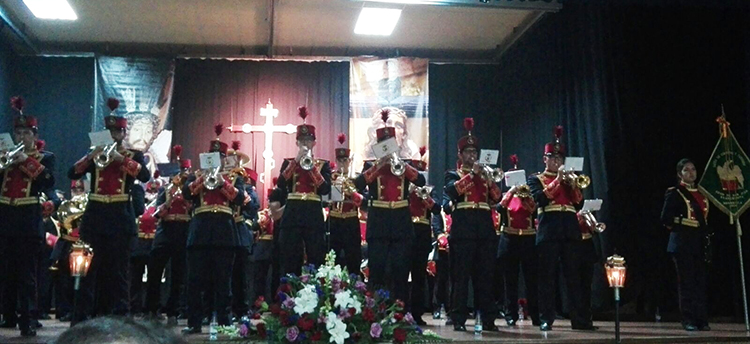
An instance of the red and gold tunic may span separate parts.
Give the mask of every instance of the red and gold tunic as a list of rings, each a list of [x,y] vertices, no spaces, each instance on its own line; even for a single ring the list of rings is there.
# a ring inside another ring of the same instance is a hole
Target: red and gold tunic
[[[508,192],[504,196],[500,203],[504,211],[503,218],[503,224],[501,231],[510,235],[532,235],[536,234],[536,229],[534,225],[533,214],[536,204],[531,196],[522,198],[513,193]]]

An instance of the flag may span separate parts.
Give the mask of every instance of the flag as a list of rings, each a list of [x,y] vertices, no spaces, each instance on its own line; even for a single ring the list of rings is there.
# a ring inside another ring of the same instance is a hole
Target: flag
[[[719,124],[720,136],[707,165],[698,186],[714,205],[733,219],[738,218],[750,205],[750,185],[745,183],[750,183],[750,160],[735,138],[724,115],[716,119]]]

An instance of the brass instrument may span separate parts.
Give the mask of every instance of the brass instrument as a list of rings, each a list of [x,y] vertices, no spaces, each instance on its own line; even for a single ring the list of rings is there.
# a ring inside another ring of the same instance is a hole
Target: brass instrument
[[[606,229],[606,224],[602,222],[598,222],[595,217],[591,211],[585,211],[583,210],[579,212],[581,216],[584,220],[586,225],[592,233],[594,232],[599,233],[603,233]]]
[[[312,170],[314,166],[314,160],[312,155],[312,151],[309,148],[305,147],[304,150],[304,155],[301,157],[299,162],[302,169],[308,171]]]
[[[575,186],[580,189],[584,189],[588,187],[591,182],[590,177],[582,174],[575,174],[574,171],[563,171],[564,175],[564,182],[565,182],[572,186]]]
[[[405,163],[398,157],[397,152],[396,154],[395,152],[390,155],[389,159],[390,169],[391,173],[396,176],[401,176],[405,173],[406,167]]]
[[[429,198],[433,188],[433,186],[426,186],[428,185],[421,187],[416,187],[414,191],[418,197],[424,200],[428,199]]]
[[[530,189],[528,185],[525,184],[517,186],[515,195],[520,198],[530,198],[531,196]]]
[[[98,169],[103,169],[107,167],[113,160],[113,153],[117,147],[117,143],[113,142],[112,144],[105,146],[101,154],[98,155],[94,160],[95,164]]]
[[[223,180],[223,178],[220,174],[220,170],[221,166],[217,166],[216,168],[209,173],[206,177],[204,182],[204,186],[209,190],[214,190],[221,186],[220,184]]]
[[[0,170],[5,170],[16,162],[20,153],[24,151],[25,147],[24,143],[18,143],[15,148],[3,154],[0,158]]]
[[[60,226],[60,237],[68,236],[75,228],[79,227],[81,219],[86,208],[88,200],[88,194],[82,194],[73,197],[71,200],[66,200],[61,203],[54,215]],[[54,261],[49,270],[58,270],[58,261]]]
[[[185,179],[179,173],[172,178],[169,186],[165,190],[165,196],[168,200],[163,204],[166,206],[157,208],[153,216],[157,218],[163,209],[168,209],[175,198],[182,195],[182,187]],[[153,205],[155,205],[158,197],[153,201]],[[172,196],[172,192],[176,187],[176,190]]]
[[[494,168],[494,169],[487,165],[483,165],[482,170],[484,178],[490,181],[497,183],[501,182],[504,177],[504,173],[502,169],[498,168]]]

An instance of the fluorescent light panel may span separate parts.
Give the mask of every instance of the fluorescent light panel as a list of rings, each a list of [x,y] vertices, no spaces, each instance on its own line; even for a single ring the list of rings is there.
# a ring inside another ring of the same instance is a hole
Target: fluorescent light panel
[[[44,19],[69,20],[76,20],[77,16],[70,4],[65,0],[23,0],[26,5],[29,9],[37,18]]]
[[[355,34],[389,36],[393,31],[401,15],[401,9],[375,8],[362,8],[355,27],[354,32]]]

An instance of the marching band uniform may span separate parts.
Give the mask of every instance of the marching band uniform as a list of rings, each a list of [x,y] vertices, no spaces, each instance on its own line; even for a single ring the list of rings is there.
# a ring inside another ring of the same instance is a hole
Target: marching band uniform
[[[519,268],[522,268],[528,308],[528,312],[531,316],[533,325],[540,326],[537,299],[537,275],[538,271],[537,252],[535,247],[536,231],[534,220],[534,212],[536,205],[532,197],[520,197],[517,192],[506,192],[499,205],[499,212],[501,220],[501,233],[498,250],[498,259],[503,271],[506,296],[505,295],[506,321],[509,326],[514,326],[519,319],[518,294]],[[511,159],[516,170],[517,158],[514,154]]]
[[[437,257],[435,261],[436,274],[434,290],[433,314],[433,318],[436,319],[446,315],[440,312],[441,306],[449,310],[450,308],[451,295],[449,294],[451,279],[451,267],[448,240],[443,242],[437,241],[438,236],[444,233],[445,235],[450,236],[451,224],[450,216],[444,212],[445,206],[442,206],[441,216],[433,216],[433,228],[439,233],[436,237],[437,245]]]
[[[170,287],[168,299],[164,309],[170,323],[176,324],[176,317],[180,312],[180,300],[181,290],[185,282],[186,262],[186,249],[189,223],[191,218],[192,203],[183,197],[182,188],[191,168],[191,159],[179,159],[182,148],[179,144],[173,147],[173,152],[179,161],[180,171],[178,175],[173,177],[170,184],[165,188],[161,188],[157,199],[155,217],[159,220],[149,257],[147,283],[146,311],[152,316],[158,315],[161,296],[161,278],[168,261],[170,265]]]
[[[244,180],[241,176],[237,176],[232,184],[229,173],[220,173],[218,178],[222,180],[214,190],[208,189],[205,184],[208,174],[199,176],[191,175],[183,187],[182,194],[185,199],[193,202],[195,211],[189,227],[187,243],[188,285],[188,300],[187,305],[188,327],[182,330],[184,334],[201,333],[202,307],[201,292],[212,291],[214,295],[204,295],[205,299],[214,301],[214,309],[217,314],[217,320],[220,325],[230,325],[229,315],[231,300],[231,275],[237,241],[232,205],[241,205],[245,199]],[[215,127],[217,139],[211,142],[210,152],[219,152],[225,157],[228,146],[218,138],[224,127],[218,123]]]
[[[582,327],[597,328],[593,326],[591,306],[591,294],[594,268],[594,264],[599,260],[594,246],[593,239],[597,232],[589,226],[579,212],[578,217],[579,226],[582,240],[577,243],[575,257],[576,278],[572,278],[572,282],[579,284],[572,287],[580,291],[578,300],[571,300],[572,307],[575,308],[575,312],[571,312],[571,322],[578,328]]]
[[[50,151],[39,152],[33,144],[23,150],[27,157],[24,161],[17,162],[7,167],[0,175],[0,183],[2,187],[0,194],[0,218],[4,219],[0,227],[0,263],[3,279],[4,292],[3,309],[4,322],[1,327],[15,327],[17,322],[22,336],[32,336],[37,335],[32,327],[33,320],[31,312],[34,307],[36,299],[36,282],[38,255],[45,236],[42,224],[42,209],[40,196],[53,188],[54,184],[53,176],[55,157]],[[37,129],[37,118],[22,114],[22,104],[13,107],[21,113],[15,119],[13,128],[31,129],[36,135]],[[21,304],[16,317],[16,299]]]
[[[89,172],[92,176],[92,186],[80,228],[80,238],[90,244],[95,253],[86,277],[82,279],[82,288],[76,308],[72,325],[95,314],[108,314],[125,315],[128,310],[128,264],[131,241],[137,232],[133,206],[131,202],[130,191],[136,179],[144,183],[150,179],[150,174],[147,169],[141,152],[126,149],[118,142],[116,151],[123,156],[123,161],[113,161],[102,169],[97,168],[93,161],[94,157],[84,156],[67,172],[70,179],[80,179]],[[105,125],[107,129],[125,131],[127,127],[127,121],[124,117],[105,116]],[[117,106],[113,104],[110,108],[114,111]]]
[[[686,330],[710,330],[708,323],[708,311],[706,287],[707,283],[708,267],[705,258],[705,241],[710,232],[706,219],[709,211],[709,203],[707,199],[694,185],[690,185],[680,182],[677,186],[671,187],[666,191],[664,204],[661,214],[661,223],[670,230],[670,234],[667,252],[671,254],[676,268],[678,279],[679,302],[683,326]]]
[[[427,325],[421,317],[425,313],[426,307],[424,300],[426,272],[428,257],[432,248],[432,239],[434,235],[438,241],[447,242],[447,235],[440,232],[433,232],[441,230],[432,226],[433,220],[433,215],[439,217],[441,209],[440,203],[435,201],[436,194],[435,190],[431,190],[430,194],[423,200],[417,193],[416,187],[409,194],[409,208],[415,235],[412,245],[410,249],[411,255],[410,259],[411,263],[410,269],[411,275],[411,291],[408,305],[411,313],[418,325]],[[416,163],[420,170],[424,171],[426,167],[424,161]]]
[[[583,198],[580,189],[572,186],[557,178],[558,172],[545,172],[529,176],[527,183],[537,207],[538,225],[536,239],[537,251],[539,255],[539,305],[541,326],[541,330],[551,330],[555,317],[557,267],[558,259],[562,261],[563,272],[568,286],[569,300],[574,301],[580,299],[580,291],[573,287],[581,282],[575,280],[576,276],[575,267],[575,247],[581,240],[581,235],[577,220],[576,211],[580,206]],[[545,145],[545,155],[549,158],[566,156],[564,146],[559,142],[562,134],[562,127],[556,127],[555,141]],[[573,329],[591,329],[589,325],[572,323]],[[578,314],[571,314],[571,318],[576,318]]]
[[[307,263],[318,266],[323,263],[326,249],[325,236],[325,224],[321,196],[330,193],[331,183],[331,169],[328,161],[314,158],[312,170],[306,171],[295,158],[286,158],[280,169],[277,185],[285,194],[286,206],[279,230],[279,245],[284,248],[280,253],[281,274],[291,273],[300,274],[303,261],[303,252],[307,254]],[[303,124],[297,127],[296,141],[305,140],[315,140],[315,126]],[[305,107],[300,107],[300,117],[305,119],[308,114]]]
[[[408,295],[409,249],[415,236],[409,209],[409,185],[413,184],[420,187],[425,185],[425,178],[408,161],[404,161],[404,173],[399,176],[392,174],[390,162],[380,163],[373,161],[365,161],[362,172],[355,180],[355,185],[360,193],[365,194],[365,188],[369,199],[366,234],[369,271],[369,283],[376,288],[384,288],[394,293],[396,299],[406,300]],[[395,136],[395,128],[387,126],[376,130],[378,143]],[[382,122],[387,124],[388,110],[381,110]]]
[[[342,174],[345,166],[340,166],[341,170],[333,173],[332,180],[334,185],[339,184],[342,188],[343,201],[332,201],[329,212],[330,238],[330,244],[331,248],[336,254],[336,263],[346,268],[349,273],[359,274],[362,256],[361,247],[360,226],[358,217],[360,207],[365,196],[354,190],[353,180]],[[335,148],[335,156],[337,160],[350,158],[350,149],[346,148]],[[339,134],[339,143],[343,144],[346,138],[345,134]]]
[[[130,283],[129,287],[130,303],[130,314],[142,314],[144,307],[144,288],[142,279],[145,272],[156,229],[157,220],[153,216],[155,209],[153,204],[147,205],[145,202],[155,200],[160,185],[156,181],[158,177],[158,170],[154,176],[154,180],[147,183],[144,191],[143,184],[136,184],[131,189],[131,197],[138,230],[137,237],[133,239],[133,243],[130,260]]]
[[[445,194],[453,204],[450,244],[454,264],[451,269],[454,273],[452,310],[451,318],[454,324],[454,330],[465,331],[465,324],[468,314],[468,285],[471,278],[474,289],[475,306],[481,311],[484,329],[489,330],[498,330],[493,321],[497,316],[492,290],[495,258],[497,253],[497,238],[494,230],[490,204],[494,204],[501,200],[501,190],[497,184],[486,179],[484,175],[472,173],[471,166],[462,165],[460,169],[447,171],[445,175]],[[478,139],[471,134],[473,127],[473,119],[468,118],[463,122],[468,135],[461,138],[458,143],[459,154],[469,147],[478,148]]]
[[[233,267],[232,280],[232,308],[233,312],[238,319],[249,312],[247,276],[247,268],[249,264],[249,256],[252,252],[253,238],[253,229],[256,225],[260,205],[257,194],[254,187],[249,184],[245,184],[245,197],[241,206],[234,205],[236,230],[238,235],[238,244]],[[252,171],[251,169],[245,168],[245,175],[250,176]]]

